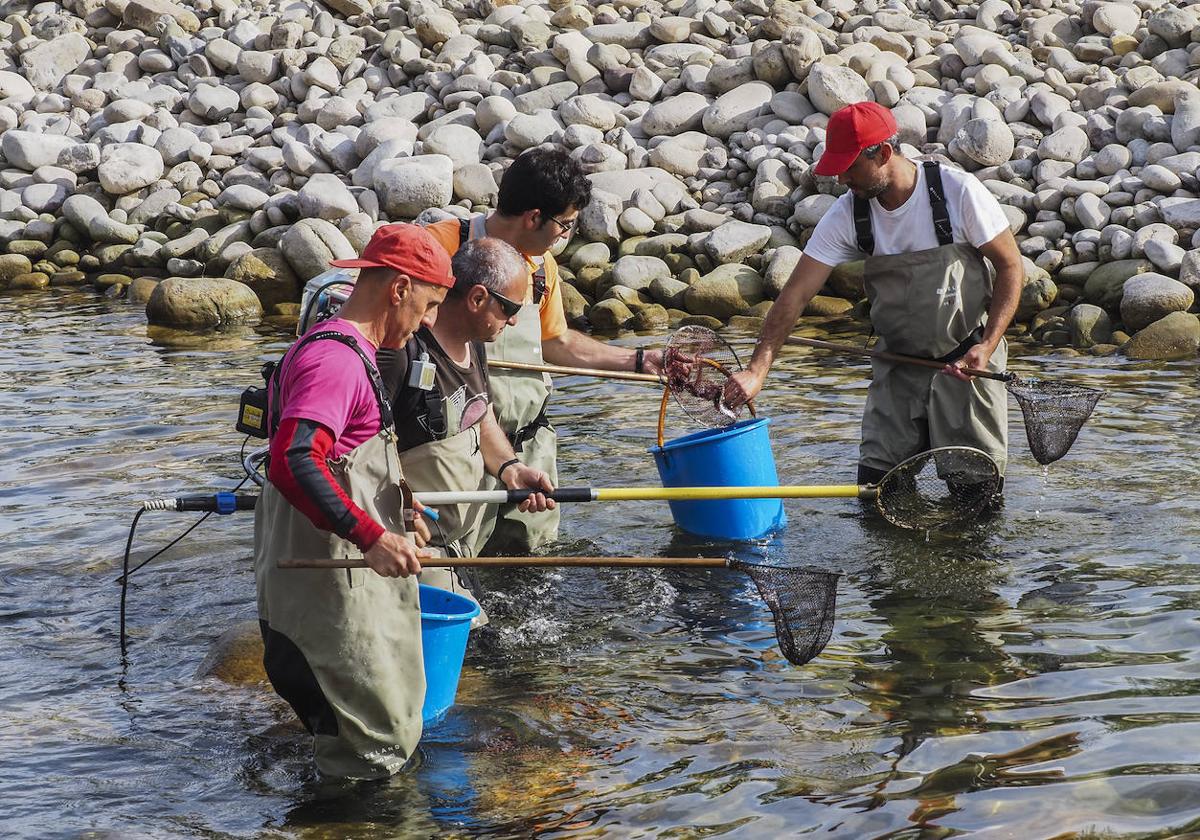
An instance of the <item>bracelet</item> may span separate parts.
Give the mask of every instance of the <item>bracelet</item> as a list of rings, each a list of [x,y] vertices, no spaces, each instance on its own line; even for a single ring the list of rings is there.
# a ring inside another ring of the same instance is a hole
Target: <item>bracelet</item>
[[[640,373],[644,373],[644,361],[645,351],[641,348],[637,348],[635,352],[635,372]]]
[[[502,481],[503,472],[508,468],[514,465],[522,463],[518,458],[514,458],[507,461],[500,466],[496,474],[497,479]]]

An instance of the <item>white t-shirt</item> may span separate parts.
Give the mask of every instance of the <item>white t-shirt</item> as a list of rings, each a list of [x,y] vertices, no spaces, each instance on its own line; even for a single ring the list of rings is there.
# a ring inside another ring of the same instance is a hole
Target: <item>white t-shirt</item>
[[[968,243],[977,248],[989,242],[1010,226],[997,200],[976,177],[962,170],[942,165],[941,172],[948,213],[955,242]],[[893,210],[884,209],[875,198],[869,201],[875,242],[875,255],[893,255],[938,247],[922,161],[916,161],[917,181],[912,194],[904,204]],[[830,267],[863,258],[856,240],[853,218],[853,193],[847,192],[838,198],[820,220],[804,250],[805,254]]]

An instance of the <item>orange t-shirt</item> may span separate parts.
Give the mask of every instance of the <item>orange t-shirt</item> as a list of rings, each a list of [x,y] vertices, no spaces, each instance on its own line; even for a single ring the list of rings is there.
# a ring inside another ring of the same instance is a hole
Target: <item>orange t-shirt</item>
[[[565,316],[557,264],[553,256],[547,251],[543,256],[543,262],[546,290],[539,305],[542,341],[551,340],[565,334],[568,328]],[[428,225],[424,228],[453,256],[459,248],[461,235],[461,225],[457,219],[450,219]],[[530,281],[525,301],[526,305],[532,301],[532,278],[538,267],[533,261],[526,257],[530,275]]]

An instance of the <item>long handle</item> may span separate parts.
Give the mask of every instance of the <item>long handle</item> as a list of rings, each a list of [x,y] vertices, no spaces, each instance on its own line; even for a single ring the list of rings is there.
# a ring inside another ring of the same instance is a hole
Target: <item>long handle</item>
[[[525,363],[488,359],[488,368],[546,373],[562,375],[576,375],[627,381],[632,381],[650,383],[661,385],[662,381],[657,375],[632,372],[570,367],[553,365]]]
[[[428,568],[480,567],[693,567],[724,568],[730,564],[726,558],[686,557],[561,557],[486,557],[456,558],[438,557],[420,561],[422,566]],[[367,563],[361,558],[318,558],[306,559],[296,558],[292,559],[281,559],[278,563],[278,568],[308,568],[312,569],[365,568]]]
[[[821,349],[872,357],[894,362],[926,367],[939,370],[947,366],[944,362],[849,345],[845,345],[793,336],[789,336],[785,341],[789,344],[801,345]],[[1016,375],[1010,372],[995,372],[964,367],[963,372],[972,376],[1008,382],[1016,378]]]
[[[753,486],[596,488],[580,487],[562,487],[546,495],[557,502],[622,501],[676,501],[699,500],[753,499],[876,498],[877,488],[867,485],[799,485],[795,486]],[[516,490],[445,491],[426,492],[414,491],[414,495],[421,504],[433,507],[452,504],[496,504],[521,503],[536,491],[522,489]]]

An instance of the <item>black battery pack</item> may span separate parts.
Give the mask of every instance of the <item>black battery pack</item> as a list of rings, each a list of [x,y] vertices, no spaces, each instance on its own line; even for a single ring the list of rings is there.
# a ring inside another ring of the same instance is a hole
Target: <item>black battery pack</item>
[[[235,427],[239,432],[258,438],[268,439],[267,417],[268,407],[268,391],[267,387],[251,386],[243,391],[240,399],[238,415]]]

